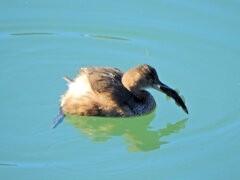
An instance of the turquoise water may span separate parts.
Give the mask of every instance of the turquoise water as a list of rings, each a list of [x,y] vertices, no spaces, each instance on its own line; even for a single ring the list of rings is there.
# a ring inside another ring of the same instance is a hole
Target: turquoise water
[[[38,1],[19,0],[11,1],[2,0],[0,4],[0,110],[0,179],[81,179],[85,180],[128,179],[158,179],[183,180],[202,179],[239,179],[240,123],[240,36],[240,2],[236,0],[203,1],[96,1],[48,1],[44,0]],[[66,75],[73,78],[81,66],[105,66],[116,67],[124,71],[143,63],[153,65],[158,72],[161,81],[174,88],[178,89],[185,98],[189,112],[188,116],[171,100],[167,100],[163,94],[150,89],[158,104],[155,111],[145,116],[132,118],[100,118],[69,116],[55,129],[50,129],[53,118],[57,115],[60,96],[67,87],[62,77]]]

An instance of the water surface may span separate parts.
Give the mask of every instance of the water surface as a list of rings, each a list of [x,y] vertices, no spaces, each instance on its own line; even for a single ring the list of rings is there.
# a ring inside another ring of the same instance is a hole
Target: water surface
[[[16,1],[0,1],[0,8],[0,105],[1,109],[0,118],[0,179],[130,179],[190,179],[239,179],[240,144],[239,140],[240,114],[240,60],[240,40],[239,36],[240,24],[240,2],[232,0],[208,1],[132,1],[54,1],[37,1],[20,0]],[[62,77],[66,75],[73,78],[81,66],[107,66],[116,67],[124,71],[143,63],[156,67],[161,81],[173,88],[180,90],[180,94],[184,95],[189,111],[188,116],[171,100],[167,100],[163,94],[150,89],[156,100],[158,105],[155,111],[142,117],[126,118],[106,118],[69,116],[55,129],[51,129],[53,119],[58,113],[60,95],[68,88]]]

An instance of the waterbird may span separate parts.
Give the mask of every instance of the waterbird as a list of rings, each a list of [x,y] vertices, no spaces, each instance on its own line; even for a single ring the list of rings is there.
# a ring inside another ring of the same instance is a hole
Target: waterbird
[[[141,115],[151,112],[156,107],[156,103],[153,97],[145,88],[152,88],[164,93],[168,96],[174,99],[177,105],[181,106],[184,111],[188,113],[187,108],[183,100],[176,91],[171,88],[160,81],[157,73],[155,69],[149,65],[145,64],[135,67],[125,72],[123,72],[116,68],[106,67],[82,67],[77,75],[73,80],[67,77],[63,78],[68,82],[68,89],[61,97],[60,109],[62,115],[69,113],[84,116],[97,116],[120,117],[125,117]]]

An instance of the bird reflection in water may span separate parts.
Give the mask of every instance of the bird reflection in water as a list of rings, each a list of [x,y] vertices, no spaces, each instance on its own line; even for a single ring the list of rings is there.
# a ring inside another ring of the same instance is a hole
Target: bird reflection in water
[[[165,136],[168,136],[174,133],[176,133],[180,130],[185,128],[185,124],[188,119],[185,119],[172,124],[168,123],[165,128],[157,130],[151,130],[150,124],[155,116],[154,112],[145,115],[136,117],[126,118],[94,117],[73,115],[67,113],[65,117],[68,122],[73,124],[74,128],[79,129],[81,133],[94,142],[103,142],[108,140],[114,137],[119,136],[126,137],[122,139],[127,143],[133,144],[127,147],[127,151],[151,151],[160,148],[161,145],[169,143],[166,141],[161,141],[160,139]]]

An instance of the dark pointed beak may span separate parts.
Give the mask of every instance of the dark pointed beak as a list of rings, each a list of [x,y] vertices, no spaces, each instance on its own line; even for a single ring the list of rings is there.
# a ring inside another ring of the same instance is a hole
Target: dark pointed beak
[[[172,89],[166,85],[159,81],[155,83],[154,82],[153,88],[164,93],[168,96],[173,98],[175,101],[177,105],[181,106],[184,111],[188,114],[188,111],[186,106],[182,99],[175,90]]]

